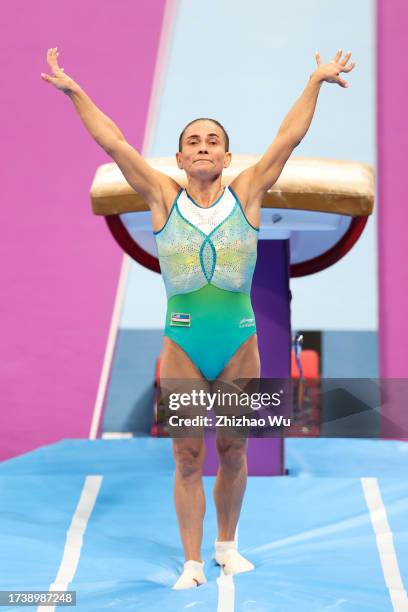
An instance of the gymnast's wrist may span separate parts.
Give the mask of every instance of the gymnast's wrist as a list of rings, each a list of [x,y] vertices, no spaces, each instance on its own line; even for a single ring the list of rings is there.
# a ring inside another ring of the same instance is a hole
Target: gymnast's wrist
[[[70,97],[74,97],[79,96],[82,92],[81,88],[80,87],[76,82],[72,80],[72,83],[70,83],[69,88],[64,91],[64,93]]]
[[[316,83],[314,84],[320,85],[324,82],[324,78],[322,76],[318,71],[314,71],[314,72],[310,74],[309,82]]]

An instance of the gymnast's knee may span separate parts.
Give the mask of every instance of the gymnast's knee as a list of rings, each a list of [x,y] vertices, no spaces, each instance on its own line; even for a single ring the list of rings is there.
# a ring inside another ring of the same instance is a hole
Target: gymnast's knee
[[[246,466],[246,457],[247,441],[243,438],[217,438],[216,445],[220,463],[223,467],[233,471],[239,471]]]
[[[189,444],[184,441],[177,441],[178,443],[174,444],[174,456],[177,474],[184,480],[195,480],[202,477],[204,458],[205,454],[203,445]]]

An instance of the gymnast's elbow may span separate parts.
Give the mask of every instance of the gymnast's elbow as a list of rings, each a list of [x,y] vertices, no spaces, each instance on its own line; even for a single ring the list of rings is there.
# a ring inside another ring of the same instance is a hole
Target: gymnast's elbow
[[[125,140],[115,135],[115,136],[103,134],[99,134],[94,136],[96,142],[110,157],[114,158],[116,153],[121,146],[125,141]]]
[[[298,146],[299,146],[303,139],[303,137],[293,137],[292,144],[292,148],[294,149]]]

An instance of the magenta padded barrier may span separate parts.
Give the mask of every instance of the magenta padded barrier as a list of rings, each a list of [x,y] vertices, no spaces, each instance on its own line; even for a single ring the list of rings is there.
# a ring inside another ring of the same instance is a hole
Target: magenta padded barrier
[[[89,192],[96,167],[110,160],[86,133],[69,99],[40,78],[40,72],[49,72],[45,60],[47,47],[59,47],[62,66],[118,125],[130,142],[140,149],[142,144],[162,23],[165,0],[152,0],[142,3],[126,0],[119,3],[101,3],[96,0],[29,3],[19,0],[2,6],[1,66],[4,77],[1,100],[2,169],[1,196],[3,208],[0,239],[2,278],[0,365],[1,371],[0,460],[64,438],[87,437],[89,433],[123,254],[107,234],[105,221],[92,215]]]
[[[378,160],[378,240],[380,376],[384,378],[408,378],[408,277],[407,234],[408,220],[406,154],[408,137],[408,118],[407,114],[408,80],[400,75],[405,72],[406,35],[408,24],[408,4],[403,0],[379,0],[377,7],[377,56]],[[389,415],[394,420],[399,415]]]

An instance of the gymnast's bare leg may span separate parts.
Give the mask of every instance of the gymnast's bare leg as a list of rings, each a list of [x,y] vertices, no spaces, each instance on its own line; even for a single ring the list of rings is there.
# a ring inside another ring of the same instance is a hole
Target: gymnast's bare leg
[[[201,549],[203,530],[203,522],[205,511],[205,499],[202,478],[202,471],[205,454],[205,447],[204,436],[198,437],[182,437],[173,439],[173,450],[175,462],[174,495],[175,506],[184,553],[185,559],[184,571],[173,588],[190,588],[206,582],[201,554]],[[182,349],[169,338],[165,337],[161,359],[160,374],[163,380],[173,379],[178,380],[199,379],[202,385],[207,385],[199,371]]]
[[[247,438],[221,435],[217,432],[216,445],[219,458],[219,466],[214,491],[214,498],[217,514],[218,533],[215,545],[215,559],[223,568],[225,573],[233,574],[251,570],[255,567],[237,552],[236,529],[238,522],[247,481]],[[236,352],[225,368],[217,381],[213,384],[213,391],[222,390],[226,383],[239,379],[260,379],[260,363],[257,336],[253,334]],[[225,390],[231,390],[230,386]]]
[[[174,588],[188,588],[204,582],[203,564],[201,554],[205,500],[202,479],[202,471],[205,454],[205,443],[202,437],[173,438],[173,448],[176,466],[174,485],[174,493],[175,505],[185,557],[185,570]],[[218,534],[216,545],[216,562],[223,561],[225,554],[232,549],[236,550],[235,533],[246,485],[247,474],[246,457],[246,439],[217,436],[217,449],[220,461],[214,492],[214,496],[217,512]],[[169,338],[165,337],[161,361],[161,379],[200,379],[202,385],[209,385],[183,350]],[[256,335],[252,335],[233,356],[222,373],[222,379],[217,382],[214,388],[220,388],[225,380],[241,378],[259,378],[260,364]],[[252,564],[236,557],[231,560],[231,573],[253,569]]]

